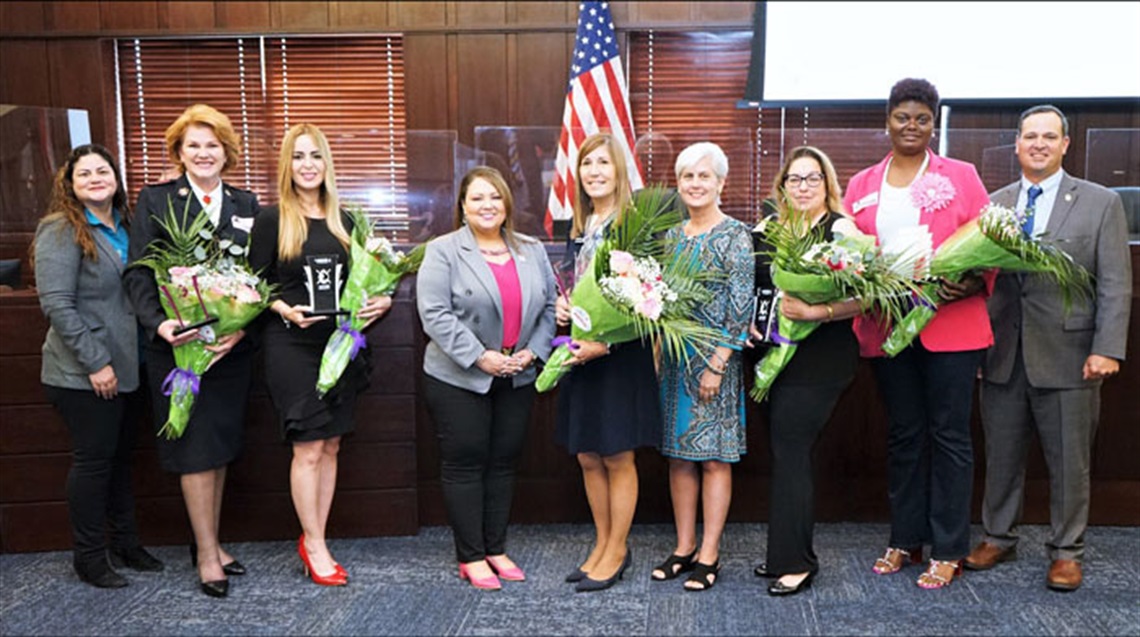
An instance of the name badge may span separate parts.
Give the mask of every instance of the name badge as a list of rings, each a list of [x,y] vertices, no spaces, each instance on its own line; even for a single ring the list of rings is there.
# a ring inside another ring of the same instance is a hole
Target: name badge
[[[852,207],[852,213],[857,214],[867,207],[878,204],[879,193],[876,191],[865,196],[854,203]]]
[[[250,234],[256,218],[252,217],[242,217],[236,215],[232,217],[231,222],[234,228]]]

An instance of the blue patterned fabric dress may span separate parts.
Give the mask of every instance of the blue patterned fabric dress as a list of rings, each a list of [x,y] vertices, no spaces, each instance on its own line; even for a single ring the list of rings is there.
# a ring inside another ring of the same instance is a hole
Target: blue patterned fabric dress
[[[735,463],[746,451],[742,356],[740,350],[748,335],[748,325],[751,318],[754,281],[754,262],[749,228],[740,221],[727,217],[706,233],[692,237],[686,237],[681,226],[671,229],[667,235],[679,251],[689,250],[700,263],[702,270],[723,273],[725,278],[707,284],[713,300],[698,309],[694,318],[701,323],[722,333],[720,344],[732,349],[717,398],[707,403],[698,402],[700,376],[705,370],[712,351],[693,352],[687,364],[667,358],[662,363],[661,394],[664,428],[660,451],[664,456],[693,461],[716,460]]]

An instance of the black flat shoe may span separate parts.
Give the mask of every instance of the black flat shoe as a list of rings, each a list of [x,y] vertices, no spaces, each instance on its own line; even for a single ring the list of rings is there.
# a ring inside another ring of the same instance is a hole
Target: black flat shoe
[[[114,570],[106,560],[102,559],[87,563],[74,563],[74,569],[79,579],[84,582],[98,588],[121,588],[129,585],[128,580]]]
[[[593,592],[607,589],[615,585],[619,579],[623,579],[624,573],[631,564],[631,556],[632,552],[627,547],[627,554],[620,567],[614,575],[605,580],[594,580],[587,575],[577,582],[576,588],[576,592]]]
[[[117,568],[125,567],[136,571],[149,572],[160,572],[164,570],[164,564],[140,545],[125,549],[109,549],[110,563]]]
[[[755,576],[765,578],[771,578],[778,577],[778,575],[769,571],[768,567],[766,562],[762,562],[755,567],[753,572]]]
[[[586,572],[579,568],[572,572],[565,577],[564,580],[567,583],[576,583],[581,581],[587,577]]]
[[[247,574],[247,568],[236,559],[226,564],[222,565],[223,571],[226,575],[238,576]],[[189,548],[191,558],[192,566],[197,567],[197,547],[195,543],[190,543]]]
[[[771,596],[787,596],[796,594],[811,587],[816,571],[812,571],[794,587],[786,586],[778,578],[768,586],[768,594]]]
[[[677,577],[681,574],[693,570],[697,557],[698,550],[694,549],[690,554],[684,556],[672,554],[663,562],[655,567],[651,573],[651,578],[656,581],[664,581],[671,580]],[[657,576],[659,570],[662,574],[661,578]]]
[[[201,591],[208,596],[216,598],[225,598],[228,594],[228,580],[216,580],[218,581],[200,582]]]

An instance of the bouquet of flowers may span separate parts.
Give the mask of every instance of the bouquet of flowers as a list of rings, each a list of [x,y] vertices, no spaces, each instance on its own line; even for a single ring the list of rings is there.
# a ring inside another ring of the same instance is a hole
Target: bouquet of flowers
[[[571,309],[571,336],[555,338],[555,348],[536,381],[537,392],[551,390],[570,369],[564,364],[573,357],[574,340],[588,340],[614,344],[659,336],[666,351],[680,360],[687,360],[690,345],[712,346],[717,334],[690,318],[696,305],[707,300],[707,291],[699,284],[706,275],[698,271],[698,263],[686,253],[676,254],[666,248],[663,233],[681,220],[677,213],[663,209],[664,189],[653,187],[637,193],[630,207],[608,231],[582,276],[569,294]]]
[[[403,276],[417,271],[423,259],[424,245],[418,246],[406,254],[395,249],[386,238],[372,236],[372,223],[358,207],[350,211],[354,222],[350,249],[350,269],[340,299],[340,308],[349,312],[348,317],[340,320],[337,330],[330,336],[323,353],[316,386],[317,392],[322,397],[335,386],[349,364],[366,342],[360,331],[367,321],[358,317],[358,312],[371,297],[393,294]]]
[[[888,258],[876,247],[874,237],[860,233],[851,222],[844,220],[836,223],[834,229],[837,238],[829,242],[824,240],[824,229],[819,227],[805,232],[800,225],[771,220],[763,226],[764,239],[772,248],[764,252],[772,257],[773,284],[781,291],[776,309],[777,322],[770,339],[776,343],[755,366],[751,397],[759,403],[765,399],[775,379],[791,360],[799,343],[810,335],[820,324],[813,321],[795,321],[784,316],[779,310],[783,293],[789,294],[811,304],[827,303],[850,298],[859,299],[865,310],[875,305],[889,315],[901,316],[904,311],[904,301],[914,288],[910,277],[904,274],[915,265],[901,258]]]
[[[887,356],[895,356],[909,345],[934,317],[938,300],[938,279],[957,281],[968,272],[997,268],[1008,271],[1042,273],[1057,283],[1061,290],[1065,306],[1069,306],[1074,295],[1085,298],[1091,295],[1091,278],[1087,271],[1056,245],[1028,236],[1020,230],[1023,217],[1010,208],[990,203],[983,209],[978,217],[960,227],[934,251],[926,247],[928,268],[919,276],[921,287],[912,298],[910,311],[894,325],[882,347]]]
[[[246,249],[227,239],[219,239],[211,232],[207,215],[203,211],[186,226],[178,222],[170,202],[166,219],[158,223],[166,230],[169,240],[158,240],[151,244],[148,255],[138,263],[153,269],[160,294],[160,301],[168,318],[178,319],[184,330],[198,328],[198,338],[173,348],[175,366],[164,380],[162,391],[170,400],[168,418],[158,433],[172,440],[184,435],[203,377],[218,355],[205,348],[219,338],[240,331],[269,305],[270,285],[249,270],[245,261]]]

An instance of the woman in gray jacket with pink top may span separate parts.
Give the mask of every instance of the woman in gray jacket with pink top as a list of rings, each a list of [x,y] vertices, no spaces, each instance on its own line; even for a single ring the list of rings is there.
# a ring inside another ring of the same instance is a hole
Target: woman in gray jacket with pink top
[[[32,250],[40,305],[50,324],[42,350],[41,379],[48,399],[60,412],[73,438],[73,462],[67,478],[67,496],[74,540],[74,567],[80,579],[99,588],[121,587],[129,584],[107,561],[139,571],[161,571],[164,565],[141,547],[136,528],[130,470],[131,455],[139,411],[139,337],[135,316],[120,280],[127,258],[127,209],[118,169],[108,149],[98,145],[86,145],[75,148],[55,178],[49,212],[38,226]]]

